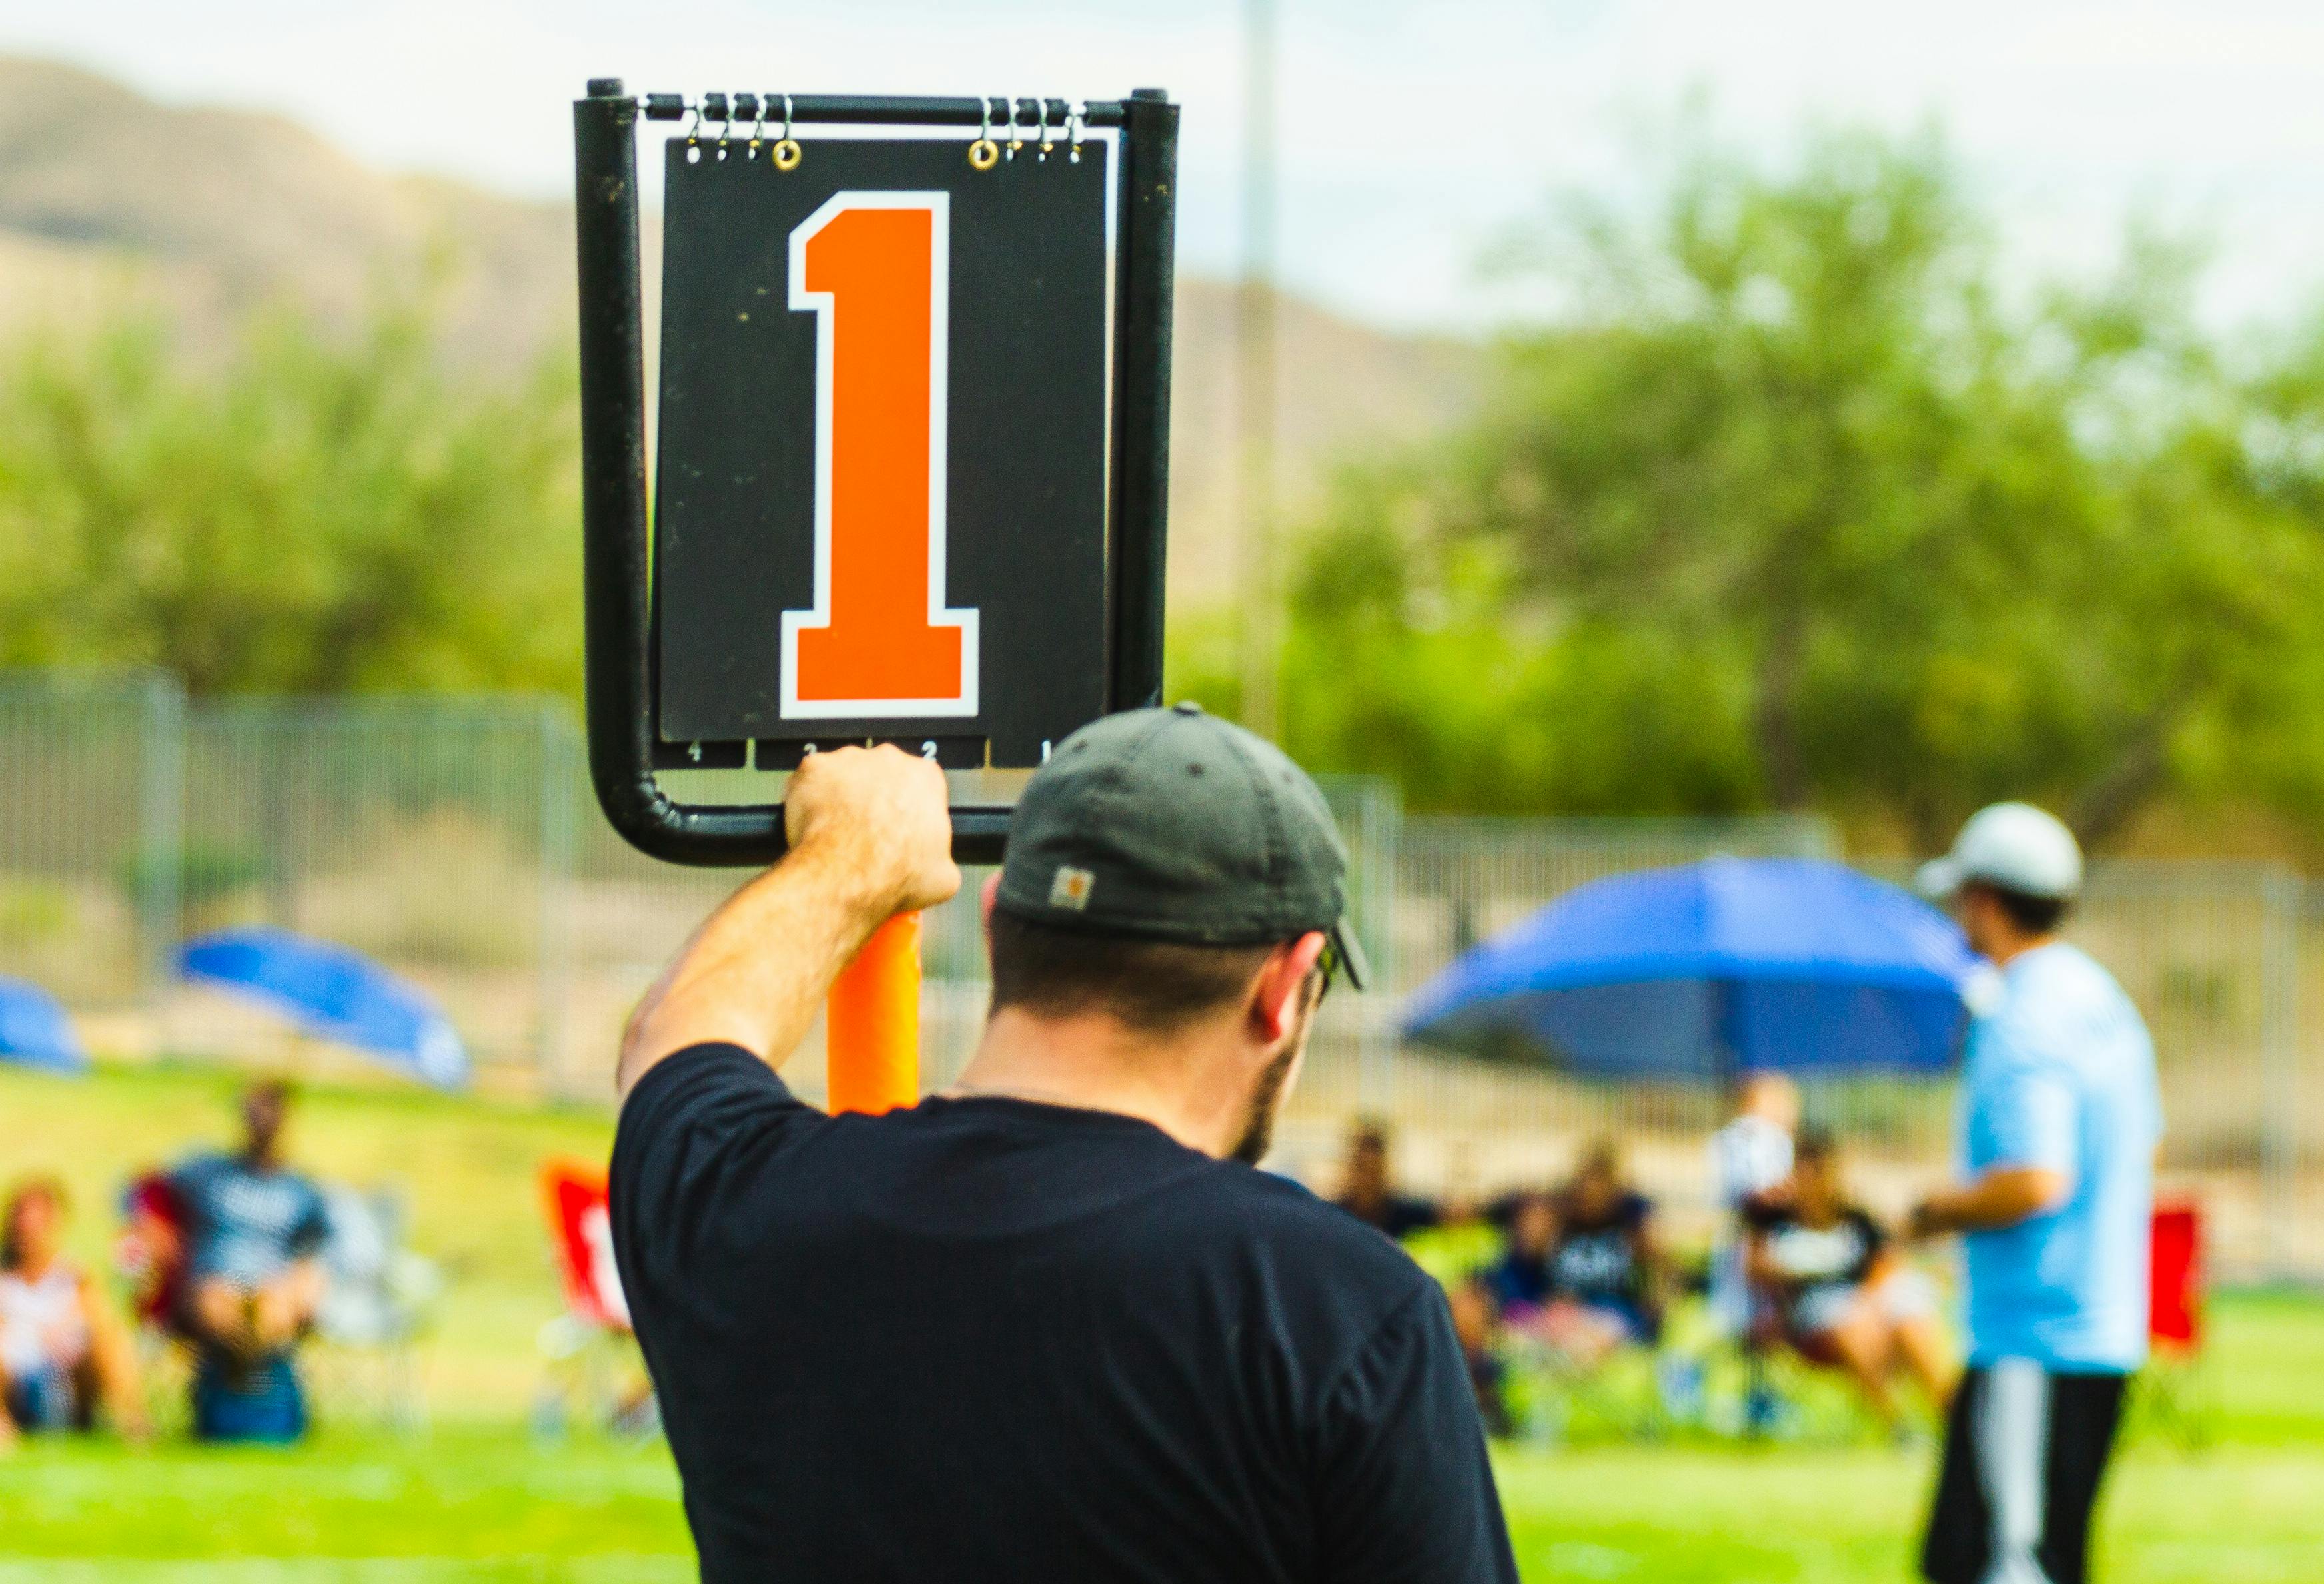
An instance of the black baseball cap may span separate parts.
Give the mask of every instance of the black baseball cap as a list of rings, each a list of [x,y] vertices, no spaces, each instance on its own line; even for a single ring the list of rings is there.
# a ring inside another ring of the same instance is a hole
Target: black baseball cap
[[[1370,976],[1346,909],[1347,852],[1318,787],[1302,769],[1266,740],[1188,704],[1111,714],[1074,732],[1034,775],[1015,809],[996,906],[1015,917],[1053,926],[1218,947],[1276,944],[1312,931],[1326,932],[1332,958],[1360,990]]]

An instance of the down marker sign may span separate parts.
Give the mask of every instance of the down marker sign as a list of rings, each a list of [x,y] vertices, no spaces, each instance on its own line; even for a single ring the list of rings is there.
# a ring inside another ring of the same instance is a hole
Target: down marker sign
[[[762,863],[781,852],[780,809],[675,803],[654,772],[695,768],[790,769],[805,753],[850,741],[894,741],[959,770],[1026,769],[1088,720],[1159,698],[1176,108],[1157,91],[1111,101],[724,94],[629,96],[607,78],[576,104],[591,765],[613,824],[641,850],[682,862]],[[664,229],[653,512],[646,514],[643,298],[637,248],[636,129],[652,120],[687,123],[663,142]],[[954,808],[956,850],[965,861],[997,860],[1010,810],[979,803]]]

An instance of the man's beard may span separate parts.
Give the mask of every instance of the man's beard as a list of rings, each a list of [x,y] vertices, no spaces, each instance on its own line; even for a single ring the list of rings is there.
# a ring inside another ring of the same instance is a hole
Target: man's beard
[[[1297,1027],[1259,1076],[1251,1096],[1245,1126],[1230,1158],[1255,1167],[1266,1156],[1271,1146],[1273,1128],[1281,1092],[1305,1044],[1314,1008],[1313,1003],[1303,1008]]]

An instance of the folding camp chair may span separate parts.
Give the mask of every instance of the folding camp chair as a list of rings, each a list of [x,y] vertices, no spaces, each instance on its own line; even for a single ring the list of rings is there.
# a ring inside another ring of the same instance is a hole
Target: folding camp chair
[[[191,1357],[177,1330],[189,1279],[183,1247],[185,1209],[167,1174],[156,1171],[134,1178],[122,1195],[123,1229],[114,1250],[116,1273],[129,1291],[139,1377],[143,1385],[150,1422],[165,1435],[182,1433],[189,1425],[186,1386],[191,1371]]]
[[[1695,1411],[1685,1418],[1719,1435],[1748,1441],[1836,1447],[1859,1445],[1877,1435],[1878,1425],[1853,1389],[1829,1368],[1807,1362],[1780,1340],[1720,1335],[1681,1355],[1691,1362],[1696,1380],[1690,1394]]]
[[[318,1393],[351,1416],[410,1432],[424,1427],[426,1409],[420,1343],[429,1328],[444,1284],[436,1264],[403,1246],[405,1218],[401,1196],[390,1189],[368,1193],[338,1185],[324,1189],[329,1232],[322,1255],[327,1279],[315,1327],[319,1348],[311,1356]]]
[[[2203,1220],[2199,1204],[2185,1201],[2157,1203],[2152,1219],[2149,1310],[2150,1361],[2137,1383],[2137,1416],[2192,1450],[2209,1445],[2212,1421],[2212,1387],[2204,1351]]]
[[[1510,1391],[1517,1429],[1523,1438],[1544,1446],[1602,1438],[1649,1442],[1665,1438],[1675,1426],[1664,1370],[1666,1356],[1647,1345],[1626,1345],[1586,1367],[1554,1349],[1531,1343],[1512,1352]]]
[[[1685,1400],[1699,1386],[1690,1359],[1671,1345],[1658,1316],[1655,1336],[1646,1342],[1625,1341],[1600,1358],[1584,1363],[1527,1328],[1501,1327],[1495,1349],[1502,1368],[1501,1397],[1515,1434],[1538,1445],[1554,1445],[1570,1440],[1655,1441],[1665,1438],[1684,1417]]]
[[[565,1312],[544,1323],[537,1339],[548,1371],[534,1413],[537,1431],[559,1433],[572,1423],[642,1427],[652,1423],[651,1395],[638,1382],[632,1328],[612,1246],[606,1174],[602,1167],[576,1160],[551,1160],[541,1168],[540,1183],[566,1304]]]

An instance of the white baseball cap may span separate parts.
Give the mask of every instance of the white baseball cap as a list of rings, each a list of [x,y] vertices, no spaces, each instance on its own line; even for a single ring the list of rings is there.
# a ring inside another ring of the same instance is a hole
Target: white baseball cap
[[[2050,813],[2021,802],[2003,802],[1981,809],[1964,824],[1948,855],[1923,865],[1916,878],[1917,889],[1925,896],[1940,899],[1950,897],[1966,882],[1975,879],[2032,897],[2063,899],[2077,894],[2082,882],[2084,859],[2070,828]]]

